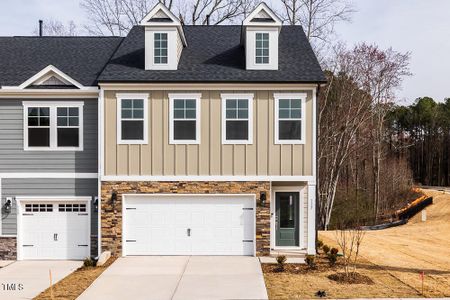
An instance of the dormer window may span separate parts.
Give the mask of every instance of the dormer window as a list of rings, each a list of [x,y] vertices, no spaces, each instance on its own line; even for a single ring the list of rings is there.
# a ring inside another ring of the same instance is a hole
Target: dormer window
[[[261,3],[243,22],[244,31],[241,38],[246,50],[246,70],[278,70],[278,39],[282,24],[281,20],[265,3]]]
[[[268,64],[269,62],[269,33],[256,33],[256,47],[255,60],[256,64]]]
[[[168,62],[168,34],[166,33],[154,33],[154,63],[157,64],[167,64]]]

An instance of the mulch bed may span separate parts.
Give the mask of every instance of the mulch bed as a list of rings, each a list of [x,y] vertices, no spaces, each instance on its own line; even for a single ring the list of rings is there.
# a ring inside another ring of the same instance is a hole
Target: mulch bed
[[[303,274],[313,272],[322,272],[332,270],[338,270],[338,262],[335,266],[330,266],[328,259],[322,255],[317,255],[315,260],[316,266],[312,268],[305,264],[288,264],[290,263],[284,265],[284,271],[280,270],[277,264],[262,264],[262,269],[264,273],[276,273],[299,274]]]
[[[36,297],[35,300],[64,299],[75,299],[81,295],[116,259],[116,257],[111,257],[104,266],[98,267],[81,267],[69,275],[53,285],[52,288],[49,288]]]
[[[371,285],[374,284],[373,280],[369,277],[365,275],[360,274],[356,272],[352,272],[347,275],[347,274],[341,272],[339,273],[332,274],[326,277],[328,277],[328,278],[337,282],[337,283],[344,284],[367,284]]]

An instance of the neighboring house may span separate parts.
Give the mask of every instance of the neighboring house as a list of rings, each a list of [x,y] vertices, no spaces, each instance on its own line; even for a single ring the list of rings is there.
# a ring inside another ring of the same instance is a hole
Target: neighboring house
[[[101,250],[109,250],[118,255],[268,255],[272,252],[286,250],[315,254],[316,140],[316,95],[319,84],[326,82],[323,73],[300,26],[283,26],[280,19],[264,4],[260,4],[244,21],[242,26],[184,26],[163,4],[159,4],[124,38],[3,38],[0,47],[0,114],[7,117],[0,119],[0,148],[1,170],[2,224],[2,242],[0,256],[14,258],[16,240],[19,259],[48,258],[81,258],[96,250],[97,227]],[[47,151],[33,149],[23,140],[40,145],[46,141]],[[72,149],[56,149],[60,138]],[[7,200],[12,202],[11,213],[4,213]],[[81,126],[70,125],[71,118],[77,116]],[[66,248],[55,247],[61,238]],[[98,187],[102,201],[95,201]]]

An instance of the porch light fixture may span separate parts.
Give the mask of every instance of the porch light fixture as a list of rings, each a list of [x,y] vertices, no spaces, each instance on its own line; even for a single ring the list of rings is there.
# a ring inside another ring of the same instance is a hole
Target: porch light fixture
[[[264,207],[266,203],[266,192],[260,192],[260,206]]]
[[[98,197],[94,197],[93,203],[94,205],[94,209],[97,213],[98,211],[98,201],[99,201]]]
[[[113,189],[111,196],[111,203],[114,207],[115,205],[116,200],[117,202],[117,192],[114,190]]]
[[[11,199],[9,198],[7,198],[5,203],[3,207],[5,213],[7,214],[11,213],[12,203]]]

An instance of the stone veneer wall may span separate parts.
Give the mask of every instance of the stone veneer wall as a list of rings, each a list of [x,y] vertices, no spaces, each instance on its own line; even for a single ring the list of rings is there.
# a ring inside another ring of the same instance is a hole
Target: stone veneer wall
[[[102,182],[101,191],[101,243],[102,251],[110,250],[114,255],[121,255],[122,249],[122,194],[139,194],[143,193],[150,194],[158,193],[177,194],[247,194],[252,193],[256,195],[256,252],[257,256],[270,255],[270,182],[164,182],[114,182]],[[264,207],[260,207],[260,192],[265,192],[267,200]],[[117,192],[117,199],[114,207],[111,202],[111,195],[113,190]]]
[[[17,242],[16,237],[0,237],[0,260],[16,260],[17,258]]]

